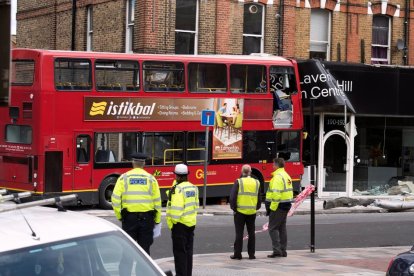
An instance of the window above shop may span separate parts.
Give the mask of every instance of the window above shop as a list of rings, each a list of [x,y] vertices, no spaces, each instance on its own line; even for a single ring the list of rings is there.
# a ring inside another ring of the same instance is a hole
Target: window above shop
[[[390,18],[386,16],[380,15],[376,15],[373,17],[372,34],[372,47],[371,64],[390,64],[390,38],[391,34],[390,29]]]
[[[176,9],[175,42],[175,54],[197,54],[198,36],[199,5],[199,0],[176,0]]]
[[[243,42],[243,54],[248,55],[252,53],[264,53],[264,15],[265,13],[264,6],[254,3],[250,4],[245,4],[244,7]]]

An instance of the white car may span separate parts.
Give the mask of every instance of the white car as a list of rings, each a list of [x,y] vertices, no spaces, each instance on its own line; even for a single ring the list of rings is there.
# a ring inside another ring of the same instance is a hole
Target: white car
[[[31,207],[25,209],[0,212],[0,276],[41,276],[46,275],[61,276],[94,276],[131,275],[137,276],[166,275],[155,262],[121,229],[112,223],[96,217],[69,211],[65,212],[59,211],[55,208],[45,207]]]

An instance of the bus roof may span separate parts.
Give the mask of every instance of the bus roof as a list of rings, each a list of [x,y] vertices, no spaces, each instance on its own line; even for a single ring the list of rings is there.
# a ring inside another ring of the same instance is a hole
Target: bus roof
[[[230,62],[241,62],[256,63],[259,61],[265,64],[270,64],[275,63],[286,65],[291,65],[292,61],[283,57],[266,54],[238,55],[185,55],[163,54],[121,53],[107,52],[97,52],[75,51],[46,50],[40,49],[33,49],[17,48],[12,50],[17,53],[21,53],[26,52],[26,53],[39,54],[43,56],[55,56],[79,58],[120,58],[124,59],[127,58],[132,59],[136,58],[145,59],[150,59],[156,57],[158,59],[171,61],[204,62],[211,62],[211,61],[223,63]]]

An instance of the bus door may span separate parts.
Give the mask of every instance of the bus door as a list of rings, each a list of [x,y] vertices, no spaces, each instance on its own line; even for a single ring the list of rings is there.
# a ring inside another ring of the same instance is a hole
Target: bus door
[[[74,173],[74,177],[72,187],[73,190],[92,189],[92,164],[91,157],[92,145],[91,133],[81,132],[83,133],[75,133],[74,162],[73,160]]]

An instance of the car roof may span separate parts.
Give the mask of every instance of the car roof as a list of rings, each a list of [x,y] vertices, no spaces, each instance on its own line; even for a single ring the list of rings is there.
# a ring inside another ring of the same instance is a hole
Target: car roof
[[[68,211],[65,212],[59,211],[55,208],[47,207],[32,207],[19,210],[0,212],[0,252],[45,244],[58,241],[81,237],[114,231],[120,231],[117,226],[105,220],[90,215]],[[31,228],[36,235],[32,237],[32,232]]]

